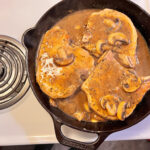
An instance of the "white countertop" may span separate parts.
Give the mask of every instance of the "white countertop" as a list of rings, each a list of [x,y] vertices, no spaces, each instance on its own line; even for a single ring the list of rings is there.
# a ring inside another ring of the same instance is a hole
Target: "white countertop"
[[[11,145],[30,144],[53,143],[57,142],[55,135],[53,124],[52,120],[48,113],[44,110],[38,102],[30,89],[23,99],[12,107],[8,109],[0,111],[0,145]],[[39,19],[49,8],[61,0],[10,0],[0,0],[0,34],[7,35],[12,37],[20,41],[23,33],[27,29],[34,26]],[[143,139],[150,139],[150,116],[144,119],[144,120],[132,127],[122,131],[114,133],[105,140],[120,140]],[[89,141],[95,139],[95,136],[91,135],[87,136],[83,133],[76,132],[71,129],[65,129],[65,133],[66,133],[68,137],[75,137],[80,140]],[[132,0],[142,6],[145,9],[150,12],[150,0]]]

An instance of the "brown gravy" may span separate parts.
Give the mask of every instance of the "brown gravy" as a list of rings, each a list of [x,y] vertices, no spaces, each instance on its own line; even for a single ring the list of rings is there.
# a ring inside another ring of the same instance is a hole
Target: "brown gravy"
[[[75,94],[68,98],[63,100],[57,100],[57,107],[70,116],[72,116],[78,119],[78,120],[82,120],[95,122],[100,121],[104,121],[106,120],[95,114],[88,106],[88,103],[86,95],[83,91],[77,91]]]
[[[91,122],[100,121],[105,121],[105,120],[98,116],[92,111],[88,108],[85,106],[88,105],[87,98],[84,92],[82,91],[77,91],[74,95],[69,98],[62,100],[58,100],[57,103],[57,107],[70,116],[77,118],[79,119],[77,120],[93,121]],[[89,15],[93,12],[98,11],[96,10],[82,10],[84,11],[79,11],[72,14],[60,20],[56,25],[60,26],[63,29],[67,30],[73,41],[76,45],[79,45],[83,35],[82,34],[85,26]],[[137,64],[135,69],[140,76],[145,76],[150,75],[150,56],[149,49],[144,38],[138,30],[137,29],[138,37],[137,52],[138,64]]]
[[[68,16],[67,16],[59,21],[56,25],[57,25],[64,29],[68,31],[69,34],[71,39],[73,40],[76,45],[78,45],[82,42],[81,41],[83,34],[84,28],[87,22],[88,18],[89,15],[93,12],[98,11],[94,9],[89,10],[91,9],[88,10],[78,11]]]

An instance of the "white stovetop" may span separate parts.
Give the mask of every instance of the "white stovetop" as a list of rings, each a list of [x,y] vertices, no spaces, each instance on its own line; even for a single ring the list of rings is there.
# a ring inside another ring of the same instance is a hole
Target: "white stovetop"
[[[42,107],[38,102],[30,89],[23,99],[19,102],[10,108],[5,110],[0,111],[0,145],[10,145],[29,144],[52,143],[56,143],[57,141],[55,135],[52,119],[49,115]],[[39,19],[49,8],[61,0],[10,0],[0,0],[0,34],[7,35],[15,38],[20,41],[22,36],[23,32],[27,29],[34,26]],[[115,133],[109,136],[106,140],[119,140],[142,139],[146,139],[150,138],[150,116],[149,116],[141,122],[134,126],[125,130]],[[75,137],[79,140],[89,141],[95,139],[93,135],[87,136],[83,133],[76,132],[70,129],[66,129],[65,132],[69,137]],[[134,0],[134,2],[137,2],[144,8],[149,12],[150,0]]]

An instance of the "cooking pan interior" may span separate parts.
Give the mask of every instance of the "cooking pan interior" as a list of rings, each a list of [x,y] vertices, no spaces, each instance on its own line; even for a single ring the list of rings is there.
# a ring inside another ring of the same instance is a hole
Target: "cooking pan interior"
[[[28,66],[29,78],[33,91],[35,94],[38,100],[41,104],[50,114],[61,122],[71,127],[76,128],[81,130],[85,129],[90,132],[105,131],[115,131],[123,129],[133,125],[141,120],[145,117],[150,113],[150,92],[147,92],[147,93],[132,115],[124,121],[109,121],[105,123],[94,123],[86,122],[82,121],[80,122],[67,115],[56,108],[53,107],[49,105],[48,98],[40,89],[37,83],[36,82],[35,74],[36,56],[39,44],[43,34],[49,29],[58,21],[67,15],[76,11],[84,9],[101,9],[108,8],[115,9],[124,13],[130,17],[134,23],[134,25],[138,28],[145,38],[150,49],[150,26],[149,28],[150,20],[150,16],[143,10],[131,2],[126,0],[112,0],[98,0],[64,0],[59,3],[46,12],[42,18],[39,21],[34,28],[31,29],[26,32],[23,37],[23,42],[26,47],[27,47],[28,51]]]

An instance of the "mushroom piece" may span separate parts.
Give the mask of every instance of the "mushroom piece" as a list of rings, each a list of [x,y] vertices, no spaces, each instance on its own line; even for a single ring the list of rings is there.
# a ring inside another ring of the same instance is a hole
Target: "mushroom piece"
[[[52,107],[57,107],[57,104],[55,100],[50,98],[49,101],[50,105],[54,106]]]
[[[115,21],[111,19],[104,19],[103,23],[110,28],[111,28],[111,30],[117,31],[121,26],[121,21],[119,19],[115,19]]]
[[[82,40],[83,44],[84,43],[90,42],[88,41],[92,38],[92,34],[89,32],[87,32],[87,33],[83,35]]]
[[[120,32],[114,32],[116,33],[112,33],[108,36],[108,40],[109,44],[117,46],[124,45],[130,44],[129,43],[129,41],[127,37],[124,33]]]
[[[125,112],[126,113],[127,104],[128,106],[127,102],[123,101],[121,102],[120,103],[118,107],[117,115],[118,119],[123,121],[124,119],[125,121],[126,116]]]
[[[134,70],[126,70],[128,71],[124,72],[123,78],[121,83],[124,90],[124,91],[129,92],[134,92],[138,89],[139,89],[142,83],[141,78],[140,80],[140,76],[139,78]]]
[[[109,27],[114,28],[116,27],[116,24],[113,20],[109,19],[104,19],[103,23]]]
[[[132,105],[128,106],[130,104],[127,104],[127,106],[125,116],[126,118],[130,116],[133,112],[135,109],[137,105],[135,104],[134,104],[131,106]]]
[[[128,102],[127,104],[127,108],[130,108],[131,106],[131,102]]]
[[[99,122],[99,120],[102,120],[102,118],[95,114],[95,116],[94,114],[90,121],[94,123]]]
[[[108,100],[104,97],[103,96],[100,100],[101,107],[104,109],[106,109],[106,104]]]
[[[113,49],[112,48],[112,46],[108,44],[107,44],[105,40],[98,40],[96,44],[96,50],[98,54],[102,55],[105,51]]]
[[[101,55],[102,53],[103,55],[104,50],[102,48],[105,43],[105,40],[98,40],[98,42],[96,44],[96,49],[97,53]]]
[[[105,122],[106,120],[100,116],[93,112],[92,112],[88,115],[90,115],[90,121],[93,122]]]
[[[73,116],[79,121],[83,120],[84,116],[85,116],[84,112],[82,112],[78,111],[74,113]]]
[[[119,103],[119,98],[115,96],[111,95],[107,95],[105,96],[100,99],[100,103],[102,108],[107,110],[109,114],[109,115],[113,116],[116,115],[117,111],[118,101]]]
[[[114,104],[110,104],[108,103],[110,102],[106,103],[106,108],[108,112],[109,115],[114,116],[117,114],[117,106],[114,102]]]
[[[70,65],[74,60],[74,54],[72,53],[68,54],[67,51],[61,48],[59,50],[58,48],[57,55],[54,56],[54,63],[59,66],[63,66]]]

